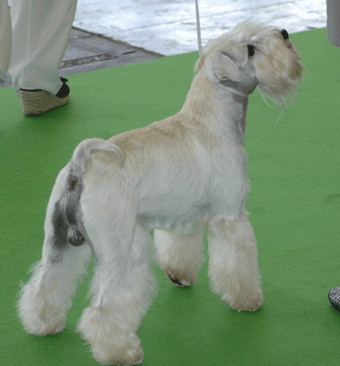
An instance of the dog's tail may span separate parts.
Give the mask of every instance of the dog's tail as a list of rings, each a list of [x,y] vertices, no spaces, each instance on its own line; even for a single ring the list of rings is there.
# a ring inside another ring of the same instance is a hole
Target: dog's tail
[[[71,161],[71,175],[79,177],[83,176],[86,172],[87,168],[87,163],[89,159],[91,152],[98,150],[101,151],[107,151],[112,153],[117,156],[120,165],[124,164],[124,155],[122,150],[116,145],[105,140],[98,138],[83,140],[77,147],[74,152]]]
[[[121,166],[124,162],[124,155],[121,149],[117,146],[105,140],[95,138],[82,141],[75,150],[71,159],[66,177],[66,187],[57,201],[54,209],[53,220],[55,228],[55,234],[60,243],[64,243],[67,241],[72,245],[77,246],[81,245],[85,242],[86,230],[82,222],[82,217],[80,203],[81,194],[84,188],[83,179],[86,174],[88,161],[90,157],[91,152],[96,151],[105,151],[113,153],[117,158]]]

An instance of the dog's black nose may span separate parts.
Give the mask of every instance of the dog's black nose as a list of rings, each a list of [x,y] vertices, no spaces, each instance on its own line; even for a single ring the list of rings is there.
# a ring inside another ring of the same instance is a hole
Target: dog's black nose
[[[287,31],[284,29],[281,31],[281,35],[283,36],[284,40],[285,40],[289,39],[289,35]]]
[[[247,46],[248,50],[248,56],[250,57],[254,55],[255,51],[255,47],[253,45],[249,45]]]

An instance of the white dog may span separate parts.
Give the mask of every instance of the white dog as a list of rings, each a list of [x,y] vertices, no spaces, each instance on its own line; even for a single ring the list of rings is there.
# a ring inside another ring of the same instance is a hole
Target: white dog
[[[91,286],[92,304],[83,312],[78,328],[85,340],[90,344],[95,359],[104,364],[140,364],[144,356],[136,332],[149,307],[155,282],[149,267],[149,253],[151,245],[149,230],[155,229],[154,238],[160,264],[168,277],[178,286],[188,286],[195,282],[202,263],[203,230],[208,227],[209,251],[209,274],[212,287],[234,309],[252,312],[261,306],[263,299],[258,268],[256,242],[245,209],[249,187],[246,169],[247,159],[243,144],[248,96],[259,85],[262,91],[281,104],[293,95],[302,74],[301,60],[286,31],[273,27],[246,22],[239,25],[231,32],[209,42],[196,65],[197,72],[183,107],[176,115],[143,128],[121,134],[106,141],[99,139],[85,140],[77,147],[69,164],[60,172],[53,189],[47,210],[42,258],[28,284],[23,287],[18,304],[19,315],[26,331],[39,336],[57,333],[64,329],[68,310],[76,288],[76,280],[84,271],[92,250],[96,259],[96,270]]]

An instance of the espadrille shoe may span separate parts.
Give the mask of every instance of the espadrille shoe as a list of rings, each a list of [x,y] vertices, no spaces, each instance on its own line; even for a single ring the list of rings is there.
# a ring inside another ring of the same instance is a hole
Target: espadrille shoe
[[[330,302],[335,309],[339,312],[340,312],[340,286],[334,288],[328,293],[328,297]]]
[[[61,106],[69,102],[70,98],[69,94],[70,90],[66,83],[68,80],[64,78],[60,78],[63,84],[58,93],[54,95],[42,90],[31,90],[19,89],[18,93],[21,99],[22,105],[23,114],[30,116],[36,116],[47,112],[53,109]]]

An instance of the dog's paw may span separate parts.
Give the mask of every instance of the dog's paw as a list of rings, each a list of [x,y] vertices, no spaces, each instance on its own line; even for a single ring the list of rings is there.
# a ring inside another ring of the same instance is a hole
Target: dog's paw
[[[195,275],[188,273],[183,273],[170,269],[166,269],[164,272],[171,282],[178,287],[188,287],[194,283],[196,282],[197,277],[196,273]]]
[[[258,294],[256,296],[246,295],[240,296],[237,298],[233,300],[229,301],[227,301],[232,309],[239,311],[255,311],[261,307],[263,303],[263,295],[261,289]]]
[[[175,277],[171,277],[170,275],[167,275],[168,279],[175,285],[178,287],[186,287],[190,286],[190,283],[186,282],[185,280],[181,280]]]
[[[104,365],[128,366],[129,366],[142,364],[143,360],[143,352],[141,346],[136,349],[116,349],[113,353],[112,351],[107,353],[103,352],[103,349],[97,350],[92,347],[93,355],[94,359],[98,362]]]
[[[38,336],[52,335],[60,332],[64,330],[66,322],[66,314],[68,305],[61,307],[60,304],[56,304],[56,299],[54,299],[49,292],[41,290],[35,285],[28,284],[23,287],[20,296],[20,298],[17,305],[19,317],[26,332]]]
[[[94,359],[98,362],[104,365],[137,365],[143,362],[143,353],[139,339],[133,331],[129,332],[128,328],[134,314],[125,313],[120,309],[111,305],[106,307],[94,306],[86,308],[83,313],[77,328],[86,342],[90,344]]]

